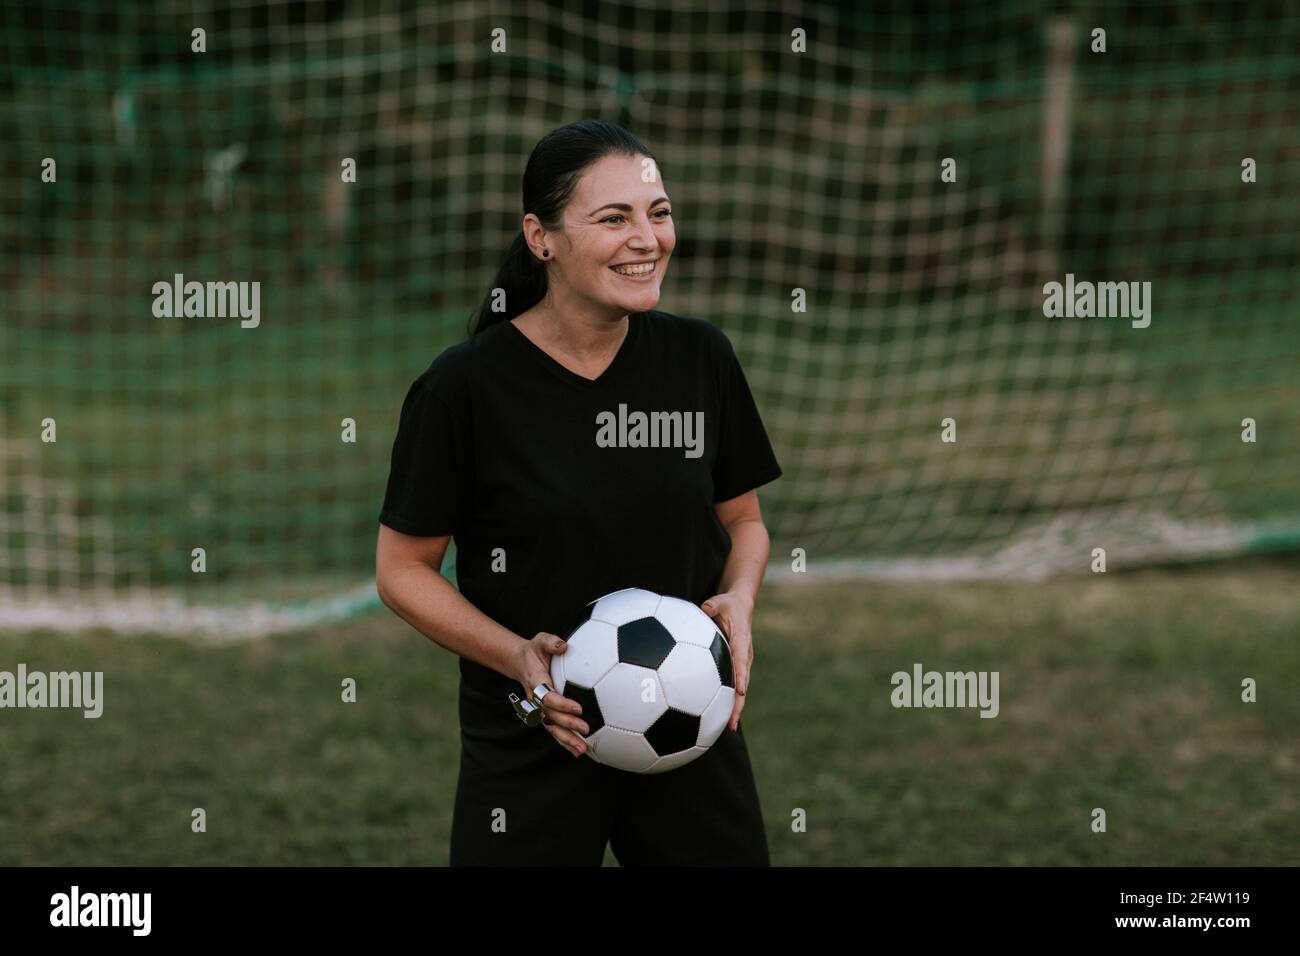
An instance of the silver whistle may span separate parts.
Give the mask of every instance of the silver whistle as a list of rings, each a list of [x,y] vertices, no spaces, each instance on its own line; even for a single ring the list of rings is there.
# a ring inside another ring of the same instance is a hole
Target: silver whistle
[[[554,688],[543,681],[534,687],[531,695],[538,703],[527,700],[521,700],[517,694],[511,693],[509,699],[518,717],[528,726],[535,726],[543,722],[545,716],[540,704],[546,694],[554,692]]]
[[[509,693],[509,699],[516,714],[522,722],[531,727],[541,724],[544,716],[544,712],[541,707],[521,698],[516,693]]]

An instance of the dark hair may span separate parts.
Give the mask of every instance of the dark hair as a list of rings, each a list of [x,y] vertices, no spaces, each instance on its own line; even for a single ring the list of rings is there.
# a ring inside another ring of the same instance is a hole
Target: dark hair
[[[653,159],[653,154],[628,130],[611,122],[590,119],[574,122],[554,129],[539,140],[531,152],[522,177],[522,205],[524,214],[534,213],[548,231],[562,231],[562,212],[570,200],[580,178],[588,167],[609,155],[644,155]],[[521,229],[504,255],[491,288],[471,318],[473,325],[471,336],[476,336],[490,326],[522,314],[544,298],[548,287],[547,266],[531,252]],[[491,308],[496,288],[504,289],[506,310],[495,313]]]

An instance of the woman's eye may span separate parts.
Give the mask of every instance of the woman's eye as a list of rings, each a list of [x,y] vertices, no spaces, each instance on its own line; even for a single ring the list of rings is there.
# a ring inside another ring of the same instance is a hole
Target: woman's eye
[[[661,209],[656,211],[651,215],[658,216],[660,221],[662,221],[671,216],[671,209]],[[618,214],[612,214],[601,221],[607,223],[613,220],[622,220],[624,217]]]

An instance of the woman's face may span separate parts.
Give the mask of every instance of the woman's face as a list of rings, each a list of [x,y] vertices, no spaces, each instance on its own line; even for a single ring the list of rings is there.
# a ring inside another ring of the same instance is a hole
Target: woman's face
[[[547,236],[547,245],[560,247],[552,253],[551,277],[568,297],[587,302],[601,310],[620,316],[655,308],[660,296],[660,286],[676,241],[669,201],[655,164],[649,157],[608,156],[591,166],[581,178],[564,213],[564,233]],[[614,269],[638,263],[643,274],[625,275]]]

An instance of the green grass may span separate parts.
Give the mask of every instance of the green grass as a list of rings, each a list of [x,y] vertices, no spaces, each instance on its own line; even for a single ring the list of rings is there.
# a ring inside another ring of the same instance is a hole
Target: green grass
[[[756,619],[757,670],[745,722],[775,863],[797,865],[915,864],[1272,865],[1297,863],[1297,728],[1300,724],[1300,562],[1257,559],[1032,583],[831,583],[811,581],[765,588]],[[0,710],[0,864],[442,864],[446,857],[458,753],[455,659],[386,612],[305,634],[217,648],[174,639],[42,633],[0,634],[0,669],[104,670],[106,710],[98,721],[56,710]],[[893,710],[888,676],[916,662],[937,670],[996,669],[1001,675],[1001,714],[989,721],[972,710]],[[1259,703],[1240,702],[1240,681],[1249,675],[1259,683]],[[340,703],[342,678],[357,679],[359,703]],[[1107,809],[1108,833],[1088,828],[1093,807]],[[190,833],[192,808],[207,810],[207,833]],[[793,809],[807,811],[807,833],[791,832]]]

